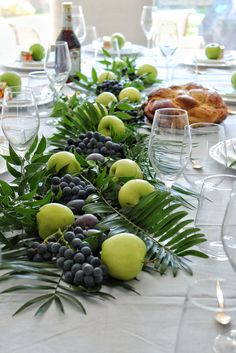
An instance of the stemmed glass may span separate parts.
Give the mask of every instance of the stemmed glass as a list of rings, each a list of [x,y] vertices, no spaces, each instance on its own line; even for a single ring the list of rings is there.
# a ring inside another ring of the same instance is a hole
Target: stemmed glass
[[[71,69],[71,60],[68,46],[67,42],[63,41],[57,41],[56,43],[49,46],[45,58],[44,69],[54,91],[54,103],[59,99],[60,93],[64,86],[69,76]],[[56,125],[57,123],[56,119],[51,119],[47,121],[47,125]]]
[[[143,6],[142,12],[141,15],[141,19],[140,21],[141,27],[147,39],[147,48],[150,49],[151,47],[151,40],[153,35],[154,29],[154,17],[157,10],[158,9],[154,6]]]
[[[81,5],[76,5],[72,7],[72,19],[73,29],[75,33],[79,40],[80,44],[83,44],[84,41],[86,36],[86,27],[85,20],[82,7]]]
[[[148,150],[149,158],[154,169],[161,181],[163,181],[169,192],[173,184],[181,175],[188,162],[191,150],[191,136],[190,132],[187,112],[185,110],[174,108],[164,108],[156,111],[153,122],[149,142],[149,146]]]
[[[175,52],[178,46],[178,32],[176,23],[172,22],[164,22],[166,23],[161,23],[159,31],[158,42],[158,43],[160,50],[166,61],[166,83],[169,83],[170,79],[169,71],[169,66],[171,59]]]
[[[84,41],[84,45],[90,45],[93,53],[94,59],[96,59],[98,54],[99,47],[98,38],[96,28],[95,26],[87,26],[86,29],[86,36]]]
[[[19,87],[10,87],[5,89],[4,94],[2,109],[2,130],[8,141],[13,148],[19,155],[22,158],[32,143],[38,133],[40,122],[37,105],[31,88],[27,87],[22,87],[19,92]],[[23,166],[21,166],[21,172],[23,172]]]

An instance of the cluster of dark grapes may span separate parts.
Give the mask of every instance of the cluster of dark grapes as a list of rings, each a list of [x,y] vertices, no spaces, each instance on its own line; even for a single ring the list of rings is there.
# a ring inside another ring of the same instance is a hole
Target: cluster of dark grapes
[[[120,92],[123,88],[123,84],[116,80],[106,80],[101,83],[97,84],[96,91],[96,93],[97,95],[103,92],[110,92],[114,94],[116,96],[118,96]]]
[[[99,153],[105,157],[110,156],[119,158],[123,156],[123,148],[122,144],[117,143],[113,142],[111,137],[107,137],[97,132],[90,131],[85,133],[81,133],[76,140],[72,139],[68,139],[67,144],[68,144],[65,149],[66,151],[70,151],[71,149],[75,149],[77,153],[83,155],[87,156],[92,153]]]
[[[51,182],[51,189],[56,196],[61,190],[60,202],[61,202],[71,208],[74,213],[80,214],[84,205],[84,200],[90,195],[95,193],[96,189],[91,184],[87,184],[77,176],[73,176],[69,174],[67,174],[62,177],[56,176],[52,177]]]
[[[144,119],[144,112],[143,108],[138,108],[136,109],[127,111],[127,113],[133,117],[133,118],[129,120],[129,122],[130,124],[140,122],[138,121],[143,121]]]
[[[31,247],[27,251],[27,255],[30,261],[37,262],[51,261],[55,259],[58,268],[62,269],[65,281],[70,284],[77,285],[75,286],[81,285],[88,288],[91,288],[102,283],[107,273],[106,265],[102,264],[98,256],[94,256],[90,245],[86,240],[86,231],[80,226],[78,224],[84,224],[82,220],[64,234],[64,241],[65,245],[61,245],[54,236],[50,236],[47,241],[47,243],[34,242]],[[93,215],[84,215],[83,218],[86,222],[86,216],[89,220]],[[92,224],[90,219],[89,223]]]

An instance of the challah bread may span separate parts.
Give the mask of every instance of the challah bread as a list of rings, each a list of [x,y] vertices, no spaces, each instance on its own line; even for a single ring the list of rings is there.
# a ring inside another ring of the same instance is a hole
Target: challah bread
[[[144,105],[144,112],[148,120],[152,122],[156,110],[163,108],[180,108],[188,111],[189,123],[203,122],[218,123],[222,122],[228,115],[227,108],[221,96],[216,92],[203,87],[203,86],[193,83],[189,83],[184,85],[174,85],[167,88],[162,87],[154,90],[149,94],[147,102]]]

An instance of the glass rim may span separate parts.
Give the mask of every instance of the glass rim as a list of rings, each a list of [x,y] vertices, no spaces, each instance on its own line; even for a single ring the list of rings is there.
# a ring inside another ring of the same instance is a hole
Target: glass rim
[[[211,126],[218,127],[223,129],[224,127],[221,125],[216,123],[206,122],[197,122],[189,124],[190,128],[194,128],[192,127],[199,125],[199,127],[204,126]]]
[[[68,43],[65,41],[54,41],[56,42],[50,45],[49,44],[49,48],[51,46],[61,45],[65,45],[68,46]]]
[[[185,301],[189,301],[190,302],[194,305],[202,309],[217,313],[217,312],[221,312],[222,310],[219,306],[217,298],[216,286],[217,280],[218,280],[223,283],[227,283],[231,286],[232,282],[221,277],[214,277],[216,278],[202,279],[196,280],[190,285],[188,289],[185,297]],[[194,288],[198,288],[202,283],[215,283],[215,292],[213,296],[209,291],[204,293],[205,294],[199,293],[198,295],[193,293]],[[224,308],[224,312],[229,312],[236,311],[236,296],[234,297],[227,298],[230,299],[235,300],[235,305],[231,306],[232,307],[226,306]],[[204,299],[215,299],[215,301],[216,305],[212,306],[203,304],[198,301]],[[225,295],[224,294],[224,299],[226,299]]]
[[[47,76],[46,71],[44,70],[40,70],[36,71],[33,71],[28,74],[29,77],[31,77],[39,75],[43,75]]]
[[[181,115],[184,115],[188,117],[188,112],[186,110],[179,108],[160,108],[155,111],[154,117],[154,119],[156,115],[161,114],[164,116],[172,117],[176,116],[177,117],[181,117]],[[171,114],[166,114],[164,113],[168,111],[177,111],[183,114],[176,114],[170,115]]]
[[[203,185],[206,180],[207,183],[207,181],[212,179],[215,178],[221,178],[223,177],[231,179],[235,179],[236,182],[236,175],[226,174],[214,174],[216,175],[211,175],[204,178],[203,181]],[[212,186],[214,188],[218,188],[213,185]],[[224,189],[227,190],[229,189]]]

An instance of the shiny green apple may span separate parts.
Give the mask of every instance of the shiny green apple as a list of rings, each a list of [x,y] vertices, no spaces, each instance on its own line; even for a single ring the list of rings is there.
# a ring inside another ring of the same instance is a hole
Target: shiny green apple
[[[125,125],[124,124],[122,120],[117,117],[113,115],[106,115],[108,116],[104,116],[100,121],[97,130],[102,134],[106,136],[110,136],[115,141],[119,141],[123,139],[125,135],[126,131]]]
[[[231,77],[231,82],[232,86],[234,89],[235,91],[236,89],[236,72],[234,72]]]
[[[142,171],[141,170],[138,164],[132,160],[128,159],[121,159],[112,164],[112,165],[109,172],[109,175],[116,178],[125,177],[132,177],[136,179],[142,179],[143,177]]]
[[[65,151],[61,151],[54,154],[50,157],[47,163],[48,170],[49,169],[55,168],[56,173],[61,169],[67,165],[66,172],[69,173],[76,173],[80,172],[81,168],[80,164],[76,159],[73,153]]]
[[[102,262],[106,265],[108,269],[108,273],[113,277],[122,280],[130,280],[136,277],[142,269],[147,249],[145,243],[137,236],[133,234],[129,233],[121,233],[111,237],[104,241],[102,245],[101,258]]]
[[[216,43],[210,43],[206,45],[205,50],[205,55],[206,55],[208,59],[218,59],[220,57],[221,53],[221,48],[220,44]]]
[[[119,49],[122,49],[124,47],[126,40],[123,34],[119,33],[113,33],[111,37],[111,43],[114,49],[116,49],[116,45],[115,42],[117,41]]]
[[[136,206],[134,205],[138,204],[142,197],[143,197],[149,194],[155,190],[153,185],[152,185],[147,181],[139,179],[132,179],[134,180],[130,180],[123,185],[120,189],[118,195],[118,197],[119,203],[122,208],[127,207]]]
[[[116,97],[113,93],[109,92],[103,92],[96,97],[96,102],[102,104],[107,107],[113,102],[117,102],[117,98]]]
[[[139,67],[137,71],[138,76],[147,75],[145,78],[148,82],[155,82],[156,79],[158,75],[158,73],[157,68],[150,64],[144,64],[140,66]]]
[[[29,49],[30,53],[31,52],[33,60],[38,61],[42,60],[43,59],[45,55],[45,51],[44,47],[40,44],[38,43],[34,43],[36,44],[31,45]]]
[[[20,75],[14,72],[8,71],[10,72],[7,72],[3,73],[0,77],[1,82],[6,82],[7,86],[10,87],[14,87],[14,91],[16,92],[20,92],[21,88],[21,84],[22,84]]]
[[[142,97],[140,91],[134,87],[127,87],[123,89],[122,89],[120,93],[119,94],[119,100],[122,100],[127,99],[131,102],[140,102]]]
[[[114,80],[112,79],[116,80],[117,78],[117,76],[111,71],[105,71],[103,72],[98,76],[97,83],[101,83],[107,80]]]
[[[60,229],[61,231],[65,230],[69,226],[71,226],[74,222],[74,215],[72,211],[68,207],[61,204],[54,203],[50,203],[45,205],[40,208],[36,216],[39,236],[44,239],[50,235],[56,232]]]

